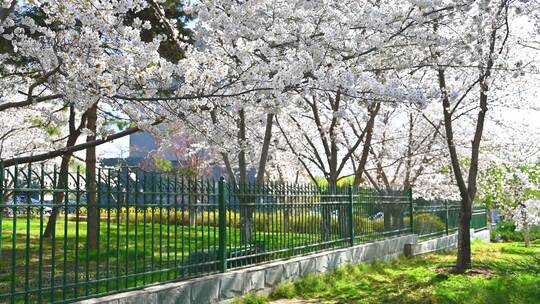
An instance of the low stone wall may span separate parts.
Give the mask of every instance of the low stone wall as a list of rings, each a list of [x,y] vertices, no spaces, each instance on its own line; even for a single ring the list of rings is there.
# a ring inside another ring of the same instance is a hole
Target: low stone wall
[[[485,229],[474,233],[471,231],[471,239],[474,240],[478,240],[486,242],[490,242],[490,231],[489,229]]]
[[[146,303],[151,304],[158,303],[162,304],[175,303],[181,304],[226,303],[234,297],[251,292],[265,293],[269,291],[282,281],[289,280],[307,275],[311,273],[322,272],[334,269],[346,263],[356,263],[379,259],[388,260],[402,254],[406,244],[413,244],[417,242],[417,235],[406,235],[370,243],[362,244],[351,247],[281,260],[247,268],[235,270],[220,274],[211,275],[200,278],[179,282],[161,284],[144,288],[136,291],[126,292],[79,302],[87,304],[94,303],[122,304],[133,303],[141,304]]]
[[[458,238],[456,233],[450,235],[424,241],[417,243],[410,243],[405,246],[405,255],[411,256],[423,254],[436,251],[452,249],[457,247]],[[487,242],[491,241],[490,240],[490,233],[488,229],[481,230],[476,232],[471,229],[471,240],[479,240]]]
[[[357,263],[370,261],[376,259],[389,260],[404,253],[408,255],[415,255],[457,247],[457,233],[450,235],[417,243],[417,235],[407,235],[330,251],[275,261],[268,263],[227,272],[179,282],[160,284],[129,292],[125,292],[103,297],[86,300],[79,302],[86,304],[96,303],[119,304],[135,303],[140,304],[186,304],[227,303],[233,298],[250,292],[267,293],[281,282],[305,276],[311,273],[324,272],[334,269],[346,263]],[[489,242],[489,229],[477,232],[471,231],[471,239],[478,239]]]

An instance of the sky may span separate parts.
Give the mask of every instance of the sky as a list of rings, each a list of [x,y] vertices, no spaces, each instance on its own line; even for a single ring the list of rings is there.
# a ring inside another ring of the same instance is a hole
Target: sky
[[[500,118],[504,118],[508,125],[513,125],[519,128],[523,132],[529,134],[531,140],[540,139],[540,113],[538,110],[530,109],[492,109],[492,119],[496,117]],[[98,146],[97,151],[99,157],[104,158],[123,158],[129,156],[129,137],[126,137]],[[493,127],[493,122],[488,121],[487,125]],[[519,132],[519,130],[513,130],[510,132]],[[540,105],[540,98],[539,100],[539,107]]]
[[[97,147],[97,153],[98,157],[105,158],[123,158],[129,156],[129,136],[127,137],[121,138],[111,142],[102,145]]]

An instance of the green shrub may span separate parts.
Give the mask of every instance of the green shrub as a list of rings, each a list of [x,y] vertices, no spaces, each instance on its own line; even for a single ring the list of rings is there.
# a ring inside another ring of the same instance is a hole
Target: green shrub
[[[232,304],[263,304],[268,303],[268,299],[266,297],[259,295],[251,293],[250,293],[240,298],[235,298],[232,302]]]
[[[320,231],[322,227],[322,221],[321,214],[317,212],[302,211],[288,214],[282,211],[270,213],[254,213],[254,224],[257,231],[304,233],[315,233]],[[367,234],[375,232],[380,232],[384,231],[384,223],[383,219],[369,219],[364,215],[357,214],[354,219],[355,230],[357,234]],[[343,224],[342,219],[338,216],[332,215],[330,219],[330,230],[334,232],[339,231],[343,228]]]
[[[520,231],[516,231],[515,225],[510,221],[500,221],[496,226],[496,227],[491,229],[491,240],[494,241],[498,239],[497,235],[499,235],[501,240],[507,242],[520,242],[524,241],[524,234]],[[531,240],[540,239],[540,226],[533,226],[530,231],[530,236]]]
[[[414,233],[421,235],[426,234],[445,231],[445,223],[437,216],[433,214],[429,213],[420,213],[414,215],[413,219],[414,223]]]
[[[103,220],[108,220],[110,215],[111,222],[117,222],[124,223],[127,221],[131,224],[155,223],[159,224],[184,226],[193,225],[209,227],[219,227],[219,212],[215,210],[206,211],[184,210],[171,208],[159,207],[136,208],[132,206],[127,208],[123,207],[116,209],[100,209],[100,215]],[[253,224],[256,231],[278,233],[317,233],[321,231],[322,227],[322,216],[320,212],[316,211],[298,210],[281,210],[270,212],[264,212],[258,211],[253,213]],[[385,226],[383,218],[375,219],[371,219],[365,214],[359,213],[354,215],[354,227],[356,234],[368,234],[385,231]],[[242,220],[240,212],[231,210],[226,212],[226,226],[229,228],[240,228]],[[334,212],[330,217],[330,229],[333,233],[339,231],[345,227],[342,221],[348,218]],[[81,208],[80,215],[81,217],[86,215],[86,209]],[[70,215],[70,219],[75,220],[75,216]]]
[[[316,293],[320,291],[329,288],[324,279],[324,275],[320,274],[309,274],[300,280],[294,282],[294,287],[298,294],[304,296]]]
[[[368,218],[364,215],[356,215],[354,220],[355,232],[358,234],[369,234],[375,232],[382,232],[385,230],[384,223],[384,219],[370,219]]]
[[[291,299],[295,297],[296,296],[296,292],[294,283],[290,282],[285,282],[280,284],[271,292],[270,297],[272,299]]]

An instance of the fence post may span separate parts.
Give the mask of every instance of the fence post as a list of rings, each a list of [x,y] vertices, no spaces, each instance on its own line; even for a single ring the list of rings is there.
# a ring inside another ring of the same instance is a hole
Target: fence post
[[[224,197],[225,197],[224,192],[224,178],[220,177],[218,185],[218,198],[219,220],[219,250],[218,254],[219,258],[219,270],[222,272],[226,272],[227,268],[226,239],[226,209]]]
[[[445,227],[446,235],[449,235],[449,213],[448,204],[448,200],[443,201],[445,202],[446,215],[445,216]]]
[[[413,206],[412,191],[412,187],[409,187],[408,190],[409,207],[410,219],[410,225],[411,233],[414,233],[414,218],[413,213],[414,211]]]
[[[349,185],[348,190],[348,197],[349,201],[348,208],[348,218],[349,236],[349,240],[350,246],[354,246],[354,221],[353,217],[354,211],[353,188],[352,185]]]

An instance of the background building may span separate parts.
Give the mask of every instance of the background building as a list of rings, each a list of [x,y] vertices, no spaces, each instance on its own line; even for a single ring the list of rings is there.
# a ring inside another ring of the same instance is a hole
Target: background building
[[[217,179],[222,176],[226,176],[226,171],[219,161],[213,160],[209,151],[198,151],[195,153],[190,149],[193,142],[186,135],[179,133],[164,145],[161,139],[157,138],[148,132],[139,132],[129,136],[129,152],[127,156],[123,157],[102,158],[100,162],[103,166],[112,167],[139,167],[145,170],[154,171],[160,167],[160,164],[166,163],[175,169],[184,169],[198,176]],[[248,180],[255,180],[256,170],[253,168],[248,171]]]

